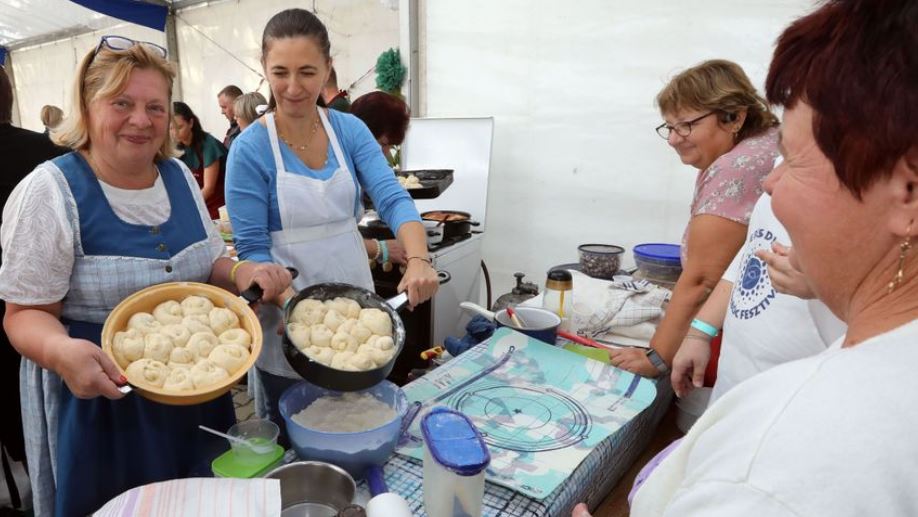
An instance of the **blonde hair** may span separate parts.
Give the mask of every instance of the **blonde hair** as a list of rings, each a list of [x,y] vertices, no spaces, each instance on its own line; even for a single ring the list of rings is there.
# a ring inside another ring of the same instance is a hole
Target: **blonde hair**
[[[260,105],[267,105],[268,103],[262,94],[258,92],[250,92],[237,97],[234,102],[234,110],[235,116],[244,120],[250,124],[261,115],[255,110]]]
[[[46,105],[42,107],[40,114],[40,118],[44,126],[50,129],[57,127],[61,122],[63,118],[63,112],[59,107],[52,105]]]
[[[168,85],[167,112],[168,119],[171,124],[172,112],[171,96],[175,71],[171,63],[138,43],[125,50],[114,50],[102,45],[97,52],[91,51],[83,58],[73,85],[71,113],[52,135],[52,139],[59,145],[78,150],[87,149],[91,146],[88,123],[90,104],[96,100],[112,98],[122,92],[126,87],[132,71],[136,69],[146,69],[158,71],[165,79]],[[168,130],[155,160],[163,160],[177,155],[173,140]]]
[[[744,108],[746,111],[746,118],[737,136],[738,141],[749,137],[758,135],[779,124],[777,117],[771,112],[765,100],[756,91],[748,77],[739,65],[731,61],[718,59],[703,62],[680,73],[671,80],[656,97],[656,102],[662,114],[671,114],[684,109],[692,109],[717,112],[719,121],[724,122]]]

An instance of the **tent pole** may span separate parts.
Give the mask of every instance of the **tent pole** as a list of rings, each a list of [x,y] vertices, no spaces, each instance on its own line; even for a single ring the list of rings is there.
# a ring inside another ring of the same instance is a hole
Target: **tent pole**
[[[174,64],[176,71],[176,76],[174,81],[172,101],[181,101],[183,97],[182,83],[181,79],[182,75],[178,41],[177,37],[175,13],[173,9],[170,8],[166,21],[165,32],[168,57],[169,61]]]

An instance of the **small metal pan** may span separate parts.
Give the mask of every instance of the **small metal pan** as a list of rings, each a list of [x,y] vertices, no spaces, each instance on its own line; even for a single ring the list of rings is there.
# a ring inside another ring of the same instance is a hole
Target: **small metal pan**
[[[398,313],[408,302],[408,295],[404,292],[388,300],[367,289],[343,283],[322,283],[307,287],[300,291],[287,302],[284,312],[284,330],[282,342],[285,356],[289,364],[301,377],[309,382],[327,389],[339,391],[356,391],[370,388],[387,378],[404,346],[406,334],[404,323]],[[396,352],[387,363],[373,370],[361,371],[345,371],[332,368],[310,358],[299,350],[293,343],[287,332],[287,323],[297,303],[305,299],[328,300],[338,297],[353,299],[363,308],[377,308],[386,313],[392,321],[393,337]],[[448,272],[437,271],[441,285],[451,280]],[[260,289],[257,285],[242,294],[247,299],[256,295]]]

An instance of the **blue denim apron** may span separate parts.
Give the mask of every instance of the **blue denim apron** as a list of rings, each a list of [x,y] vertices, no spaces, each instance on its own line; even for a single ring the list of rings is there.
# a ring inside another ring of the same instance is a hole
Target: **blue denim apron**
[[[209,474],[209,461],[227,446],[222,440],[197,430],[199,423],[224,431],[236,421],[232,401],[228,394],[206,404],[191,406],[169,406],[150,401],[132,393],[115,402],[102,397],[85,400],[76,398],[55,374],[28,363],[25,382],[30,388],[33,427],[26,423],[26,433],[38,432],[28,453],[33,455],[36,443],[45,457],[36,463],[51,470],[38,473],[37,513],[50,516],[52,503],[55,516],[83,516],[95,511],[113,497],[133,487],[161,480]],[[108,313],[124,298],[142,288],[167,281],[208,281],[213,261],[202,218],[182,169],[171,159],[157,164],[171,204],[170,219],[158,226],[128,224],[116,216],[90,168],[78,153],[70,153],[53,161],[62,172],[59,182],[68,204],[68,215],[74,226],[75,257],[70,290],[63,301],[62,320],[72,337],[86,339],[99,345],[102,326]]]

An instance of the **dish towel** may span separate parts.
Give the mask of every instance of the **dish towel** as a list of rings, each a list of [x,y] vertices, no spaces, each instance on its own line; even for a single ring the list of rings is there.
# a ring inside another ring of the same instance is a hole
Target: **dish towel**
[[[281,517],[280,481],[276,479],[187,478],[154,483],[131,489],[110,501],[95,513],[92,517],[142,517],[192,515],[199,517]]]
[[[644,280],[636,280],[629,276],[617,276],[611,281],[593,278],[576,271],[571,271],[573,279],[573,308],[572,327],[575,332],[587,337],[635,346],[649,346],[649,341],[656,329],[657,324],[664,314],[664,307],[671,297],[671,291]]]

